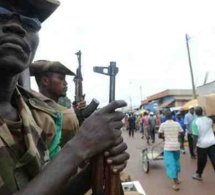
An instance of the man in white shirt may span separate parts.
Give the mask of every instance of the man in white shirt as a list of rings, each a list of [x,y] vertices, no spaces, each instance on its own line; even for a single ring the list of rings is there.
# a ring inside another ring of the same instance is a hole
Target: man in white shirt
[[[181,127],[179,123],[172,120],[172,115],[171,111],[166,111],[165,115],[167,120],[163,123],[160,126],[159,131],[158,129],[159,137],[159,138],[163,138],[165,139],[164,148],[164,160],[166,172],[167,176],[174,181],[174,184],[172,188],[175,190],[179,190],[179,186],[177,185],[181,182],[178,178],[178,172],[179,174],[181,168],[180,163],[180,146],[179,137],[182,132],[183,134],[183,130]]]
[[[207,162],[207,157],[208,155],[210,159],[215,172],[215,138],[212,127],[213,127],[213,122],[209,117],[205,116],[203,116],[203,109],[200,107],[196,107],[195,112],[197,116],[197,117],[192,123],[192,131],[193,137],[197,147],[197,168],[196,172],[193,176],[192,178],[201,181],[202,179],[202,174]]]

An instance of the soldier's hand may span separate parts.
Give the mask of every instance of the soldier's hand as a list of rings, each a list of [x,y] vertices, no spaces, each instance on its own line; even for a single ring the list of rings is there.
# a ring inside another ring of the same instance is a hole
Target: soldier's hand
[[[86,106],[86,101],[84,100],[80,100],[82,101],[78,102],[76,108],[79,110],[81,110],[85,108]]]
[[[84,121],[80,128],[75,137],[79,139],[82,144],[84,145],[84,149],[86,154],[86,158],[90,158],[95,155],[99,153],[103,152],[112,146],[115,146],[119,144],[119,140],[121,136],[121,132],[120,129],[123,125],[122,120],[124,118],[124,114],[121,112],[115,110],[119,108],[123,107],[127,105],[125,101],[121,100],[119,101],[114,101],[97,111]]]
[[[109,150],[104,153],[104,156],[105,154],[107,164],[109,164],[113,173],[118,173],[122,171],[126,166],[127,165],[127,161],[130,157],[128,153],[124,151],[127,149],[127,145],[124,141],[123,143],[123,138],[120,136],[117,141],[115,146],[114,146]]]

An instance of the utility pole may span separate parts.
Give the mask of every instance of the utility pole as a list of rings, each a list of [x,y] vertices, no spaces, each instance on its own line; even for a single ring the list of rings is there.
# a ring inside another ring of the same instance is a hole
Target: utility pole
[[[196,99],[196,91],[194,81],[193,71],[192,67],[190,54],[189,45],[189,39],[190,39],[186,33],[185,35],[186,42],[187,48],[188,56],[190,71],[192,84],[193,94],[193,99]]]
[[[143,99],[142,98],[142,86],[140,86],[140,98],[141,102],[140,100],[141,103]]]

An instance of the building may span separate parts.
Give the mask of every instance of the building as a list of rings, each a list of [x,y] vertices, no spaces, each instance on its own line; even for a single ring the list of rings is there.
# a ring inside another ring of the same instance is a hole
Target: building
[[[184,105],[184,104],[192,99],[192,90],[184,89],[169,89],[164,91],[163,91],[150,96],[145,99],[147,100],[143,100],[141,103],[141,108],[155,112],[158,110],[162,110],[164,108],[169,107],[180,107]]]
[[[215,81],[211,81],[213,82],[210,82],[206,84],[202,85],[198,87],[197,88],[197,92],[198,96],[202,96],[210,94],[215,94]]]

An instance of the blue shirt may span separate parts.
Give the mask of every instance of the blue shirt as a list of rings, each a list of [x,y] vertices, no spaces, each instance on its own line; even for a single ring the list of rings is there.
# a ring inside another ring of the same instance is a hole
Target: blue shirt
[[[190,113],[189,111],[185,116],[184,120],[184,124],[185,124],[187,128],[187,132],[188,134],[192,134],[192,122],[195,118],[195,115]]]
[[[184,131],[185,132],[186,131],[186,127],[184,123],[184,119],[182,117],[180,118],[176,117],[176,122],[178,122]]]
[[[165,115],[162,114],[160,118],[160,122],[162,123],[166,122],[166,118]],[[172,120],[175,121],[176,121],[176,119],[174,115],[172,115]]]

